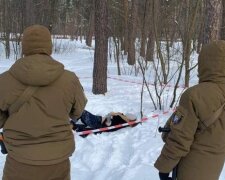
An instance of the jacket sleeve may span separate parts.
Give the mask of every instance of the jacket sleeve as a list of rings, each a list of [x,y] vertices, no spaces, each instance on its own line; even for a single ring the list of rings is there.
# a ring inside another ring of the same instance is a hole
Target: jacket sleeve
[[[3,128],[4,125],[6,120],[7,120],[8,116],[8,114],[4,111],[0,110],[0,129]]]
[[[74,94],[74,98],[72,103],[72,107],[70,113],[70,118],[73,119],[78,119],[81,115],[84,110],[85,107],[87,102],[87,99],[84,93],[84,91],[82,85],[81,85],[79,80],[75,75],[75,78],[73,82],[74,90],[74,92],[71,92]]]
[[[171,172],[173,168],[177,165],[181,158],[186,156],[190,150],[190,148],[193,142],[195,133],[197,129],[199,121],[195,112],[195,108],[192,99],[187,90],[181,97],[179,105],[171,120],[171,122],[170,126],[171,130],[167,138],[164,146],[162,150],[160,155],[155,163],[155,167],[161,172],[166,173]]]

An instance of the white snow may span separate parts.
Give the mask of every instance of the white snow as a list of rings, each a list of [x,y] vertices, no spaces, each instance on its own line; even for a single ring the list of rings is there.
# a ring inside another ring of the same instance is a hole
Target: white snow
[[[159,125],[163,125],[172,112],[172,110],[167,113],[163,114],[163,111],[155,111],[149,96],[145,88],[143,110],[144,115],[149,120],[130,129],[130,127],[113,132],[94,135],[90,135],[86,138],[82,138],[75,133],[76,145],[76,150],[71,158],[71,180],[158,180],[158,172],[153,165],[159,154],[163,145],[160,134],[156,131]],[[53,57],[64,64],[67,69],[75,72],[80,79],[88,99],[87,110],[95,114],[105,115],[111,111],[136,114],[140,119],[140,99],[141,85],[129,82],[120,81],[112,78],[108,78],[108,92],[104,95],[92,95],[92,82],[93,56],[93,48],[89,49],[84,45],[74,42],[73,46],[77,48],[69,48],[69,51],[59,54],[53,54]],[[108,76],[125,80],[138,82],[142,83],[142,78],[131,75],[124,75],[118,76],[116,70],[116,63],[110,62],[108,66]],[[5,60],[1,50],[0,53],[0,73],[1,73],[8,69],[14,62],[13,60]],[[171,101],[173,88],[167,88],[164,98],[165,104],[164,111],[168,110],[168,103]],[[5,156],[0,153],[0,169],[3,169],[5,160]],[[225,171],[224,169],[219,180],[225,180]],[[196,74],[192,76],[193,78],[193,82],[197,82],[197,78]],[[154,114],[159,114],[159,117],[153,118]],[[0,171],[0,177],[2,177],[2,171]],[[148,86],[153,90],[155,87]]]

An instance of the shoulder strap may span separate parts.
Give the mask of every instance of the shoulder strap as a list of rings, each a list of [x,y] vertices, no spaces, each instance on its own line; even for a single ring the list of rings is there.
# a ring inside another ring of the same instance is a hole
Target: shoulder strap
[[[225,103],[216,111],[208,118],[203,121],[201,121],[201,128],[200,126],[201,131],[204,131],[206,129],[216,121],[222,113],[224,109],[225,105]]]
[[[9,113],[10,115],[18,111],[21,106],[30,99],[30,98],[33,94],[38,88],[39,87],[29,86],[24,90],[24,91],[22,95],[16,100],[16,102],[9,107]]]
[[[200,127],[201,131],[204,131],[206,129],[216,121],[222,113],[224,109],[225,105],[225,102],[224,102],[221,107],[214,112],[211,116],[203,121],[201,121]],[[219,84],[217,84],[219,88],[222,92],[222,95],[225,97],[223,89],[221,88]]]

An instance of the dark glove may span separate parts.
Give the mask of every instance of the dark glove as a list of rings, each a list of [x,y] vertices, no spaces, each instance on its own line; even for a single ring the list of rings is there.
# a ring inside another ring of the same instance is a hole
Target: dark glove
[[[77,128],[76,124],[77,120],[73,120],[73,118],[70,122],[72,129],[73,130],[75,131]]]
[[[159,172],[159,174],[160,180],[173,180],[171,179],[173,178],[169,177],[169,173],[163,173]]]

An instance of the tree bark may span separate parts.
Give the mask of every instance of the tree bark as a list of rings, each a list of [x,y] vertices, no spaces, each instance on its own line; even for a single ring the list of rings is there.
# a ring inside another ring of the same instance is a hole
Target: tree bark
[[[136,57],[135,46],[136,37],[137,27],[136,28],[137,23],[138,9],[138,1],[140,0],[132,0],[131,17],[129,21],[129,30],[128,37],[129,41],[128,50],[128,64],[130,65],[134,65],[136,61]]]
[[[86,41],[86,45],[90,47],[91,47],[92,43],[92,37],[94,33],[95,25],[94,27],[95,23],[95,0],[92,0],[91,10],[90,14],[89,23],[89,27],[87,36]]]
[[[150,0],[145,0],[144,14],[143,21],[143,25],[141,37],[141,41],[140,56],[142,56],[144,59],[146,56],[146,46],[147,38],[147,34],[149,27],[149,19],[151,11],[150,7],[151,3],[150,5]]]
[[[124,0],[124,5],[123,3],[124,11],[124,44],[123,42],[124,48],[124,54],[127,55],[128,49],[128,21],[129,13],[128,0]]]
[[[25,2],[25,6],[26,16],[24,17],[25,19],[25,27],[29,26],[33,24],[34,24],[35,20],[35,11],[34,4],[32,0],[25,0],[26,4]]]
[[[153,10],[153,3],[155,2],[150,1],[149,4],[149,12],[148,23],[149,25],[148,30],[149,28],[148,35],[147,48],[146,57],[146,61],[152,61],[154,60],[154,56],[155,42],[154,28],[154,24],[153,17],[154,19]]]
[[[150,30],[147,43],[147,48],[146,57],[146,61],[154,61],[154,55],[155,41],[154,33],[152,29],[150,29]]]
[[[222,20],[221,33],[221,39],[224,40],[225,40],[225,0],[222,0]]]
[[[5,49],[5,53],[7,60],[10,56],[10,30],[11,32],[10,25],[12,24],[9,24],[11,19],[10,8],[10,4],[8,3],[11,3],[7,0],[4,0],[3,3],[4,10],[3,17],[3,23],[4,33]]]
[[[204,28],[203,33],[203,44],[207,44],[211,41],[220,39],[220,34],[222,18],[222,0],[205,0],[204,8],[205,8]]]
[[[107,92],[107,64],[108,44],[108,19],[107,4],[107,0],[97,0],[95,3],[95,10],[96,8],[95,15],[95,50],[94,59],[93,80],[93,85],[92,92],[95,94],[103,94]]]

